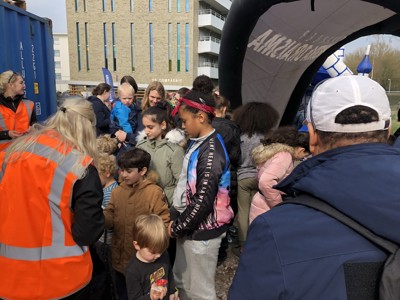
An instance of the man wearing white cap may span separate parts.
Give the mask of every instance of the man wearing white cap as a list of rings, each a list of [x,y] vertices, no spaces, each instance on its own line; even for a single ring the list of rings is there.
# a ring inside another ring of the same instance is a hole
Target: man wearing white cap
[[[400,178],[400,150],[386,144],[390,129],[391,112],[389,102],[384,89],[376,82],[366,77],[349,75],[329,79],[317,86],[309,103],[307,120],[310,137],[310,149],[314,156],[301,164],[284,180],[275,187],[295,199],[300,195],[308,194],[335,208],[385,239],[400,245],[400,190],[398,182]],[[276,207],[260,216],[252,223],[236,274],[229,292],[228,299],[263,299],[304,299],[308,300],[321,299],[376,299],[378,269],[387,256],[386,252],[350,228],[322,212],[299,204],[288,203]]]

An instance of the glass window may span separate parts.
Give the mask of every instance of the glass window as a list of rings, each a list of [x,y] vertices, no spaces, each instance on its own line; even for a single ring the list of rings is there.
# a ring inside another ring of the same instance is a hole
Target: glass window
[[[76,28],[77,46],[77,52],[78,66],[78,70],[81,71],[81,53],[80,36],[80,31],[79,22],[77,22],[76,24]],[[59,50],[57,50],[55,52],[55,56],[60,56]],[[56,52],[58,51],[58,55],[56,55]]]
[[[149,0],[149,12],[152,12],[153,8],[153,4],[152,0]]]
[[[104,13],[106,10],[106,0],[102,0],[102,7]]]
[[[190,8],[189,0],[186,0],[185,7],[185,11],[188,12],[189,12]]]
[[[112,23],[112,37],[113,55],[113,71],[117,71],[117,66],[116,49],[116,32],[115,23]]]
[[[132,23],[130,24],[131,34],[131,65],[132,71],[135,71],[135,54],[134,49],[135,51],[134,44],[134,23]]]
[[[178,13],[181,12],[181,4],[180,0],[177,0],[177,11]]]
[[[86,68],[89,72],[90,68],[89,53],[89,45],[88,28],[88,24],[89,23],[85,22],[85,42],[86,58]]]
[[[177,71],[180,72],[180,43],[181,43],[180,38],[181,24],[179,23],[177,23]]]
[[[83,0],[84,12],[87,12],[87,1],[85,0]]]
[[[78,12],[78,0],[75,0],[75,11]]]
[[[104,43],[104,52],[105,68],[109,69],[108,68],[108,55],[107,38],[107,24],[105,23],[103,23],[103,27]]]
[[[172,0],[168,0],[168,12],[171,12],[172,10]]]
[[[154,70],[154,64],[153,57],[154,53],[153,36],[153,24],[151,23],[149,23],[149,37],[150,55],[150,72],[153,72]]]
[[[61,73],[56,73],[56,80],[61,80],[62,78]]]
[[[56,69],[60,69],[61,67],[61,62],[59,61],[55,61],[55,67]]]
[[[114,12],[115,10],[115,0],[111,0],[111,11]]]
[[[130,0],[130,12],[134,12],[134,0]]]
[[[172,71],[172,24],[170,23],[168,23],[168,71]]]
[[[60,43],[60,41],[58,37],[54,37],[54,45],[59,45]]]
[[[55,50],[54,53],[55,58],[56,57],[60,57],[60,50]]]
[[[185,71],[188,72],[189,70],[189,36],[189,23],[185,23]]]

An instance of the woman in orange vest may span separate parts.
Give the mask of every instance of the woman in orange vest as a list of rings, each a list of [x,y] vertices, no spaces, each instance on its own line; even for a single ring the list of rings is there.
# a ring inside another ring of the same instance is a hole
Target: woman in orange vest
[[[36,116],[33,102],[23,98],[25,91],[25,84],[21,75],[9,70],[0,74],[0,150],[4,150],[8,147],[12,140],[28,132],[32,124],[36,122]]]
[[[101,182],[96,167],[96,152],[95,115],[90,102],[82,99],[67,99],[56,113],[46,121],[44,125],[34,124],[29,133],[18,139],[9,146],[6,151],[0,153],[0,298],[17,300],[21,299],[88,299],[88,284],[92,275],[92,263],[88,246],[97,241],[104,229],[104,219],[101,205],[103,197]]]

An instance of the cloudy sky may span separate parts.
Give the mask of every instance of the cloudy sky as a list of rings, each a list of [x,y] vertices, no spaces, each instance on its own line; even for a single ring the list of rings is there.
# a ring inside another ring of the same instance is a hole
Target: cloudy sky
[[[50,18],[53,22],[53,33],[67,33],[66,18],[65,0],[27,0],[27,10],[32,13],[41,17],[45,17]],[[72,1],[68,0],[66,1]]]
[[[53,23],[53,32],[58,33],[67,33],[65,1],[73,1],[71,0],[27,0],[27,9],[32,13],[42,17],[46,17],[52,19]],[[345,54],[350,53],[359,48],[365,48],[366,50],[367,45],[375,41],[377,37],[372,36],[360,38],[350,43],[345,46]],[[383,39],[394,47],[400,48],[400,38],[392,36],[384,36]]]

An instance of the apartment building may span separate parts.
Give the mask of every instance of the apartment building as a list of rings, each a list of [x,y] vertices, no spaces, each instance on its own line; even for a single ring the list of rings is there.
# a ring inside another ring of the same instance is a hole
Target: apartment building
[[[69,90],[70,72],[69,56],[68,45],[68,35],[63,33],[53,33],[54,46],[55,75],[56,73],[56,90],[60,92],[64,92]]]
[[[140,88],[145,88],[149,82],[156,80],[162,82],[167,90],[176,90],[183,86],[190,87],[195,77],[202,74],[209,76],[217,83],[218,77],[218,56],[222,29],[231,4],[231,0],[76,0],[66,1],[70,60],[71,83],[76,86],[92,86],[104,81],[102,71],[103,66],[111,72],[115,85],[123,75],[132,75],[138,83]]]

